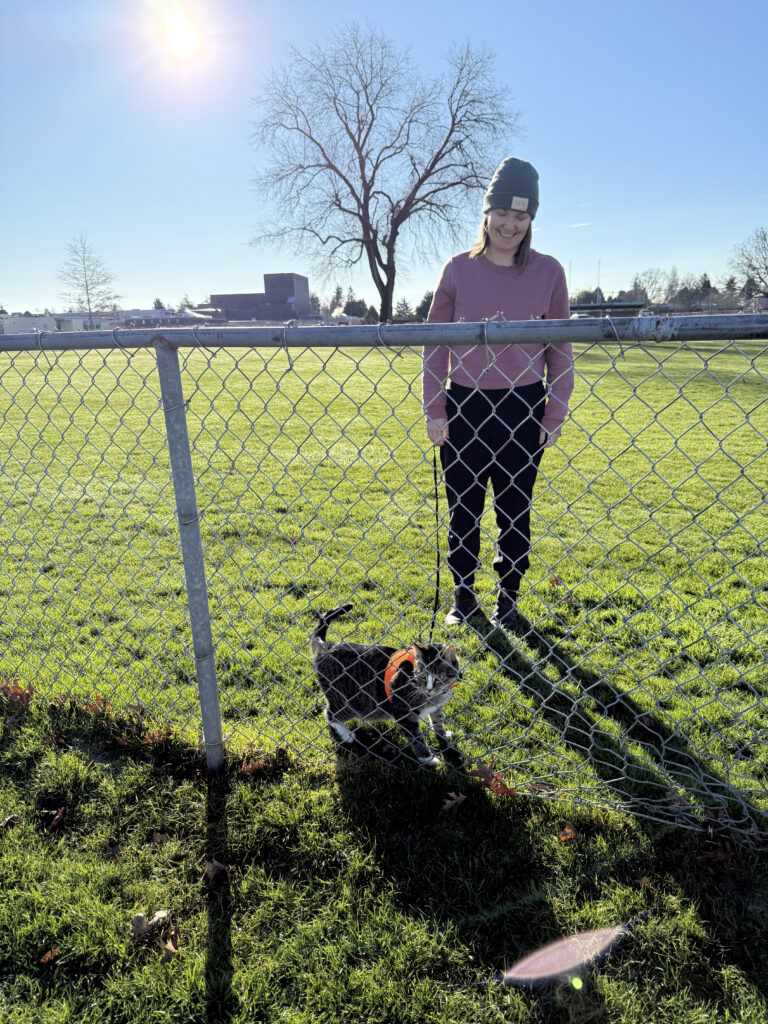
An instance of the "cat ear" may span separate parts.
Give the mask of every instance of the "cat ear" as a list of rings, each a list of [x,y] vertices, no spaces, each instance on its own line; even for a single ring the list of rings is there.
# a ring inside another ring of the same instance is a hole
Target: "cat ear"
[[[455,645],[450,645],[443,648],[442,653],[442,657],[446,660],[458,665],[458,659]]]
[[[425,666],[426,661],[424,648],[414,644],[410,649],[414,657],[414,669],[416,670],[418,666]]]

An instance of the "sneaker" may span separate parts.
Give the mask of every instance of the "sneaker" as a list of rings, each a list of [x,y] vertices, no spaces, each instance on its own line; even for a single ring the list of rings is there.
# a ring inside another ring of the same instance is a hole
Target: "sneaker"
[[[473,590],[468,587],[457,587],[454,592],[453,604],[445,619],[445,624],[449,626],[455,626],[464,623],[477,609],[477,601]]]
[[[516,606],[516,600],[514,596],[505,591],[500,590],[498,594],[496,604],[493,611],[491,619],[491,624],[495,627],[502,627],[507,629],[516,630],[521,625],[521,619]]]

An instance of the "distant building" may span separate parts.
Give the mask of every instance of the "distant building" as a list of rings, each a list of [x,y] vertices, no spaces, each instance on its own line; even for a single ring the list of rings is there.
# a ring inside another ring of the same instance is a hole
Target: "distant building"
[[[311,315],[308,279],[301,275],[290,273],[264,275],[265,293],[211,294],[208,306],[221,311],[225,320],[232,321],[283,321]]]
[[[39,332],[47,333],[64,331],[69,332],[87,329],[88,323],[87,315],[73,313],[55,314],[51,313],[39,314],[26,313],[0,314],[0,333],[9,334],[23,334]]]
[[[190,325],[199,322],[199,318],[191,315],[185,310],[152,309],[111,310],[107,312],[94,312],[91,317],[93,330],[102,330],[148,328],[163,326],[169,327]],[[4,314],[4,310],[0,315],[0,334],[15,334],[64,332],[68,333],[89,330],[89,317],[87,313],[76,312],[38,314],[24,313]]]

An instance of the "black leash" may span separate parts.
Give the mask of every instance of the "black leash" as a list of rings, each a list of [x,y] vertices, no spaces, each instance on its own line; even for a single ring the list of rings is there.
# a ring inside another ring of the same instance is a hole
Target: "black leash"
[[[439,605],[440,597],[440,560],[439,537],[439,496],[437,462],[437,445],[433,445],[433,468],[434,496],[436,527],[435,538],[436,566],[436,576],[434,600],[431,620],[429,632],[429,643],[431,643]]]

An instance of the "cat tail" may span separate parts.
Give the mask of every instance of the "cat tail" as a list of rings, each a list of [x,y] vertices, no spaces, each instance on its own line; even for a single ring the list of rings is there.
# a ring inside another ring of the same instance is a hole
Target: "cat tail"
[[[352,603],[348,603],[320,615],[317,625],[310,638],[310,646],[313,656],[316,657],[323,651],[326,638],[326,634],[328,625],[337,618],[349,612],[353,607]]]

